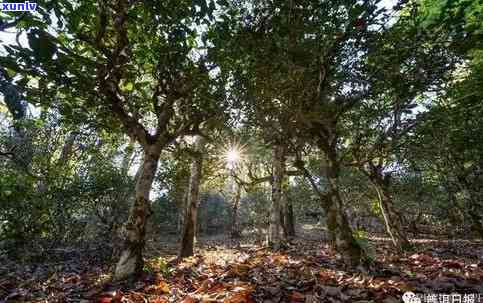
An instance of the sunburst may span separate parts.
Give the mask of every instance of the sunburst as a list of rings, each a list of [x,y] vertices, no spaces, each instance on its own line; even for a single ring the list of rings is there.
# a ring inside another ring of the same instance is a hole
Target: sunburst
[[[233,143],[228,145],[224,148],[222,150],[223,159],[226,163],[226,164],[229,169],[233,169],[236,165],[241,163],[242,161],[243,163],[244,153],[244,146],[243,146],[238,143]]]

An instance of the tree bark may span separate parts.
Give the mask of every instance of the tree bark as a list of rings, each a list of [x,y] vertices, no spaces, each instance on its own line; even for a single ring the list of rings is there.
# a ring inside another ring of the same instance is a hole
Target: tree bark
[[[350,267],[356,267],[362,264],[364,253],[362,249],[355,239],[350,225],[345,212],[343,208],[343,204],[338,189],[337,180],[331,179],[329,182],[331,187],[329,195],[329,205],[326,211],[328,217],[327,222],[330,235],[331,244],[342,257],[345,264]]]
[[[197,222],[197,213],[199,201],[199,190],[202,174],[202,165],[203,155],[202,157],[203,139],[199,135],[195,140],[195,153],[191,167],[191,173],[188,192],[188,204],[186,208],[185,214],[183,234],[179,256],[181,258],[191,256],[194,254],[194,247]]]
[[[281,224],[283,231],[284,242],[285,241],[287,241],[294,237],[295,237],[295,220],[293,212],[293,208],[291,200],[290,200],[285,192],[283,192],[281,202],[282,200],[281,220]]]
[[[144,147],[144,157],[143,162],[138,171],[138,178],[136,184],[134,202],[130,210],[129,218],[124,227],[122,233],[122,241],[123,243],[120,255],[120,259],[116,266],[114,274],[114,280],[118,281],[128,278],[135,277],[142,273],[143,266],[144,264],[142,254],[145,242],[145,230],[147,218],[150,211],[149,196],[156,172],[161,151],[161,147],[154,145]]]
[[[329,189],[327,193],[323,193],[320,189],[310,173],[304,166],[303,162],[299,157],[295,164],[301,171],[319,197],[323,208],[328,217],[327,222],[332,247],[341,254],[344,262],[349,267],[356,267],[363,264],[363,261],[368,259],[365,252],[354,237],[348,220],[344,210],[342,200],[339,193],[338,178],[340,168],[336,158],[335,152],[327,148],[325,149],[327,156],[329,165],[325,169],[325,173],[326,177],[329,182]]]
[[[405,234],[402,223],[401,214],[394,208],[392,198],[387,188],[381,187],[376,185],[379,203],[379,207],[383,216],[384,221],[386,229],[389,235],[394,246],[397,250],[401,252],[409,249],[411,245]]]
[[[286,219],[287,213],[287,201],[285,193],[285,188],[282,188],[282,193],[280,201],[280,224],[282,231],[282,241],[284,242],[288,242],[288,232],[286,227],[286,223],[287,217]]]
[[[403,226],[402,215],[395,209],[389,188],[390,186],[390,175],[385,175],[381,168],[371,165],[370,179],[373,184],[374,185],[378,195],[379,205],[385,225],[386,230],[389,235],[394,246],[399,252],[405,251],[411,247],[411,245],[405,234]]]
[[[186,169],[186,166],[180,164],[177,166],[173,190],[170,194],[171,198],[175,204],[178,211],[176,221],[176,231],[179,236],[180,240],[182,235],[184,218],[187,207],[187,197],[189,186],[189,182],[190,176],[189,169]]]
[[[284,202],[284,210],[283,223],[285,235],[285,237],[289,239],[290,238],[295,237],[296,233],[295,232],[295,217],[294,217],[292,201],[285,195]]]
[[[330,146],[326,149],[327,163],[326,172],[329,188],[325,207],[324,207],[328,217],[327,219],[327,223],[330,235],[331,243],[337,252],[341,254],[343,260],[346,266],[355,268],[355,267],[363,265],[363,261],[367,259],[365,253],[360,245],[353,236],[353,232],[346,215],[344,208],[342,199],[340,195],[338,179],[340,171],[340,166],[336,154],[335,147]]]
[[[270,246],[274,249],[280,249],[281,243],[280,231],[281,219],[280,212],[281,214],[281,208],[282,186],[284,176],[285,166],[285,151],[283,145],[275,144],[273,152],[273,172],[272,187],[271,204],[269,221],[268,244]]]

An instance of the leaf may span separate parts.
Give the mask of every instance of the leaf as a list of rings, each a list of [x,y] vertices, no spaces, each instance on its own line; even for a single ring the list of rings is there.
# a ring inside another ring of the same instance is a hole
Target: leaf
[[[233,267],[232,272],[236,275],[242,277],[248,275],[250,268],[250,266],[246,264],[235,264]]]
[[[27,85],[29,81],[30,80],[26,77],[23,77],[23,78],[17,81],[17,85],[22,88],[25,88]]]
[[[462,269],[464,266],[464,262],[462,262],[455,260],[447,260],[443,262],[443,266],[447,268],[460,269]]]
[[[124,87],[124,90],[128,91],[132,91],[134,86],[132,82],[128,82]]]
[[[227,7],[229,4],[227,0],[217,0],[216,3],[220,6],[222,6]]]
[[[165,293],[169,293],[170,291],[169,284],[164,281],[161,281],[158,287],[161,291]]]
[[[291,302],[304,302],[305,300],[305,295],[297,291],[293,291],[290,295],[290,298]]]
[[[99,303],[117,303],[121,302],[124,296],[123,296],[122,292],[118,291],[114,291],[112,292],[108,292],[102,293],[98,300]]]
[[[225,303],[245,303],[249,302],[249,300],[248,295],[242,293],[238,293],[224,300]]]
[[[188,295],[189,296],[185,297],[181,303],[195,303],[198,301],[196,300],[192,297]]]
[[[98,299],[98,303],[111,303],[113,300],[113,298],[111,297],[101,297]]]

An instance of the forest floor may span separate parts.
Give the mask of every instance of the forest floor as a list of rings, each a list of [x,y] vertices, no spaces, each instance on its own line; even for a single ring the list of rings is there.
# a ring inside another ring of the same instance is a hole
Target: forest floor
[[[200,238],[198,254],[179,263],[173,262],[176,251],[175,242],[161,242],[149,241],[147,252],[148,260],[143,278],[134,284],[122,285],[110,283],[110,268],[93,258],[91,254],[80,254],[60,261],[31,264],[20,264],[0,258],[0,302],[113,302],[182,302],[186,303],[209,302],[241,303],[246,302],[379,302],[388,303],[403,302],[403,294],[410,291],[420,298],[409,300],[411,293],[407,293],[404,302],[462,302],[466,303],[483,302],[483,242],[460,240],[440,240],[422,239],[414,240],[414,251],[397,255],[386,238],[369,238],[374,265],[365,273],[345,271],[336,254],[321,240],[319,230],[310,228],[300,231],[298,238],[282,251],[274,252],[262,247],[242,243],[236,250],[232,244],[219,237]]]

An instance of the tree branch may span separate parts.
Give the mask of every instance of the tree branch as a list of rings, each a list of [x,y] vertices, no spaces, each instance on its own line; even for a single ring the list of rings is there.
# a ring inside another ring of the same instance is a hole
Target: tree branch
[[[129,60],[128,54],[129,48],[129,43],[127,31],[127,17],[128,19],[127,8],[128,4],[126,0],[119,0],[115,9],[117,13],[114,17],[114,27],[116,31],[116,45],[108,61],[107,66],[103,66],[99,69],[98,78],[100,86],[99,88],[106,98],[107,104],[112,110],[126,129],[127,133],[132,139],[136,140],[144,147],[149,144],[153,143],[154,139],[140,122],[137,121],[132,115],[128,114],[124,107],[124,101],[119,88],[119,83],[124,73],[123,68]],[[102,33],[105,29],[100,28],[96,38],[97,42],[95,46],[98,48],[102,45]],[[102,26],[107,26],[107,24],[102,24]]]
[[[311,186],[316,193],[318,195],[324,209],[327,209],[329,205],[329,199],[328,194],[324,194],[318,187],[313,178],[312,175],[305,166],[303,161],[297,156],[297,161],[296,159],[295,165],[303,174],[304,177],[308,180],[311,185]]]

